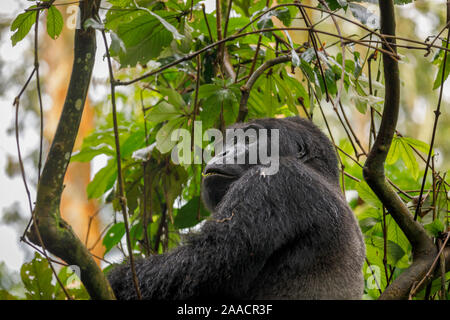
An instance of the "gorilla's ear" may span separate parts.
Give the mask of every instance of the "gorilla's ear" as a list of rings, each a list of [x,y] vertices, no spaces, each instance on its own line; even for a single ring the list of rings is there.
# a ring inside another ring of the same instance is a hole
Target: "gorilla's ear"
[[[311,154],[306,146],[298,142],[297,141],[297,145],[298,151],[296,155],[296,158],[300,161],[305,163],[315,157],[312,155]]]
[[[296,158],[300,160],[305,157],[307,153],[306,150],[305,146],[300,142],[297,141],[296,143],[297,147],[297,151]]]

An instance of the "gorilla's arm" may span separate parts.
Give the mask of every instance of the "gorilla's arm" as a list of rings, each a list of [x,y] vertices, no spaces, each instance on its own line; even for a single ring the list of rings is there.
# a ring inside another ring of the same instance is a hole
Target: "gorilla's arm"
[[[211,219],[204,224],[199,233],[190,236],[185,244],[168,253],[137,261],[137,272],[143,299],[177,299],[229,297],[236,298],[245,298],[250,285],[271,255],[277,250],[298,239],[299,235],[306,236],[311,232],[322,234],[321,226],[333,225],[333,218],[337,218],[337,213],[340,201],[332,190],[330,200],[318,201],[314,194],[330,194],[328,183],[317,180],[318,176],[312,170],[295,160],[283,159],[277,174],[270,176],[261,175],[259,167],[254,167],[230,186],[230,189],[216,209]],[[136,297],[129,265],[123,265],[112,270],[108,276],[109,280],[118,299],[135,299]]]

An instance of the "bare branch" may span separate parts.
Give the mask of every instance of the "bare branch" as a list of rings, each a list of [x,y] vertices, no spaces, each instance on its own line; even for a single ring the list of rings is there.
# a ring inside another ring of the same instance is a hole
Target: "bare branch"
[[[27,236],[33,243],[40,245],[40,234],[46,249],[70,264],[79,266],[81,270],[81,279],[92,299],[114,299],[114,295],[103,273],[95,262],[92,256],[82,242],[75,234],[70,226],[61,218],[59,205],[63,188],[64,178],[78,131],[90,81],[95,58],[96,46],[95,30],[89,29],[77,29],[75,33],[74,64],[69,86],[63,109],[58,125],[38,186],[36,204],[34,211],[35,218],[33,226]],[[79,3],[82,22],[89,18],[93,17],[97,14],[100,1],[84,1]]]
[[[382,294],[381,299],[404,299],[408,298],[412,285],[423,277],[432,264],[433,260],[436,255],[436,249],[431,239],[427,234],[423,226],[414,220],[412,215],[402,200],[389,185],[385,176],[384,165],[394,134],[397,122],[399,110],[400,92],[399,69],[397,61],[383,52],[383,62],[385,82],[385,102],[379,131],[373,146],[369,154],[363,169],[364,178],[403,231],[413,247],[413,264],[397,278]],[[379,1],[381,17],[381,34],[393,36],[385,38],[391,43],[395,51],[395,13],[393,0]]]

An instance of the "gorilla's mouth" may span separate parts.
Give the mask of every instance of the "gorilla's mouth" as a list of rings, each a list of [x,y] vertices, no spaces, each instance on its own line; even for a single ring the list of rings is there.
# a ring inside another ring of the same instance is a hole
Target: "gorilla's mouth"
[[[237,177],[235,175],[220,168],[207,168],[203,174],[204,177],[215,176],[220,176],[228,178],[233,178]]]

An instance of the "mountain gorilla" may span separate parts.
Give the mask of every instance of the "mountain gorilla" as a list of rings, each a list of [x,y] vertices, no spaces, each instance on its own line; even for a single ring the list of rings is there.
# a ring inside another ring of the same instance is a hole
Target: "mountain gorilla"
[[[246,299],[361,299],[363,291],[363,277],[362,270],[365,254],[364,242],[356,220],[339,188],[339,175],[336,155],[328,138],[310,121],[296,117],[281,119],[261,119],[232,126],[246,130],[252,128],[279,129],[279,167],[277,173],[268,175],[263,172],[268,166],[259,162],[251,164],[220,164],[220,158],[229,157],[228,149],[214,157],[205,167],[203,183],[203,199],[212,214],[199,231],[190,235],[182,245],[167,253],[136,261],[136,268],[143,299],[216,299],[223,298]],[[136,295],[129,266],[123,265],[112,270],[108,277],[117,299],[135,299]],[[247,148],[237,148],[241,152]]]

